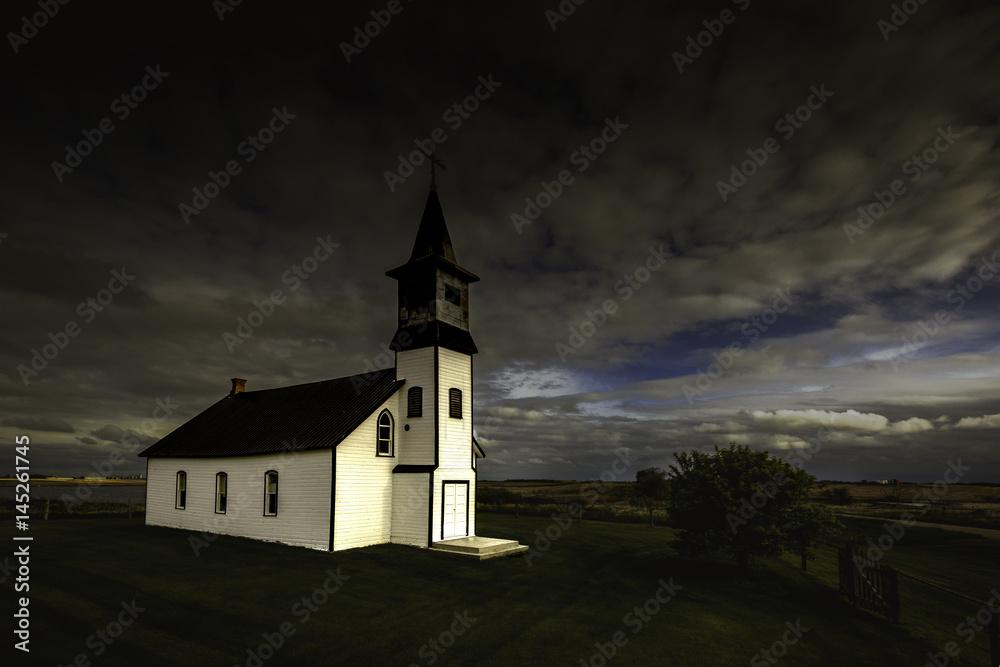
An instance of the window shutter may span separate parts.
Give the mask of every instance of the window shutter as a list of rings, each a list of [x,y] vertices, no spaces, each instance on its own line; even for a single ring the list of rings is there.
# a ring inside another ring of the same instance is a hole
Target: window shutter
[[[408,406],[407,417],[422,417],[422,387],[414,387],[408,390]]]
[[[449,413],[451,418],[462,418],[462,391],[456,388],[451,388],[449,391]]]

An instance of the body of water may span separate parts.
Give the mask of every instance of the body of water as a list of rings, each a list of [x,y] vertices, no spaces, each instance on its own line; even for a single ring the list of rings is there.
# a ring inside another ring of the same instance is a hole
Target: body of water
[[[73,498],[89,501],[114,502],[141,504],[145,502],[145,484],[127,485],[117,484],[111,485],[98,483],[92,484],[81,483],[70,485],[42,485],[30,484],[30,494],[32,503],[49,499],[59,502],[65,493]],[[0,486],[0,500],[11,500],[15,498],[15,485],[6,485]]]

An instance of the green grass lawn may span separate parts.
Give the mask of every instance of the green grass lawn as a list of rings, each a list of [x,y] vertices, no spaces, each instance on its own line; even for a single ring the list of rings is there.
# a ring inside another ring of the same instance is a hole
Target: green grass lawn
[[[248,653],[284,624],[288,635],[272,657],[249,665],[579,665],[620,632],[614,665],[751,665],[755,654],[782,638],[788,621],[810,628],[780,662],[789,665],[924,665],[926,654],[955,639],[954,627],[975,604],[955,604],[944,595],[903,585],[904,623],[899,625],[852,608],[836,591],[836,561],[832,549],[824,548],[804,573],[792,557],[765,562],[746,577],[724,560],[681,561],[666,544],[673,534],[667,528],[589,521],[574,524],[529,566],[523,557],[478,561],[391,544],[331,554],[223,536],[195,556],[184,531],[142,526],[141,520],[94,519],[32,522],[31,598],[32,648],[30,663],[21,657],[10,664],[69,665],[81,654],[94,665],[248,665]],[[914,527],[884,560],[920,576],[928,576],[979,598],[997,584],[1000,542]],[[535,532],[553,525],[550,519],[480,513],[478,533],[535,544]],[[133,600],[143,609],[110,645],[90,637],[113,622]],[[661,578],[683,587],[659,611],[644,617],[627,615],[648,602],[660,587]],[[339,569],[343,587],[307,614],[300,599],[314,594]],[[964,649],[956,665],[986,664],[986,633]],[[430,639],[452,645],[439,653],[429,646]],[[14,594],[10,577],[2,584],[8,601]]]

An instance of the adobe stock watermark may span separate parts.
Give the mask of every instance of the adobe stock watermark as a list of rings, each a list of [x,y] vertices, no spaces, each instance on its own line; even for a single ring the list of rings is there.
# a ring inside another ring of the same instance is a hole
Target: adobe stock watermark
[[[856,568],[863,574],[866,568],[879,562],[905,535],[907,528],[911,527],[917,523],[912,512],[907,511],[901,513],[899,520],[891,523],[883,523],[884,532],[876,539],[868,538],[866,544],[867,548],[862,557],[855,553],[852,559]],[[948,467],[944,472],[941,479],[937,480],[930,489],[924,489],[922,493],[914,494],[912,502],[916,502],[922,498],[928,500],[939,500],[946,495],[951,485],[957,483],[973,467],[963,465],[960,457],[955,460],[947,462]],[[930,510],[931,504],[927,502],[919,514],[924,515]]]
[[[227,487],[225,512],[216,512],[211,516],[208,530],[195,534],[189,534],[187,541],[192,550],[195,557],[199,557],[202,551],[212,545],[219,537],[230,533],[225,532],[233,523],[238,521],[243,516],[244,508],[239,497],[233,498]],[[259,510],[255,513],[259,514]]]
[[[677,51],[673,52],[672,57],[679,73],[683,74],[684,67],[691,64],[705,52],[724,31],[726,26],[734,23],[737,15],[729,8],[722,10],[718,19],[709,19],[703,20],[702,24],[706,29],[693,37],[689,35],[684,53]],[[733,4],[737,5],[740,11],[744,11],[751,5],[751,0],[731,0]]]
[[[222,339],[231,355],[236,348],[250,338],[254,333],[275,311],[276,307],[285,303],[287,296],[281,288],[275,288],[270,291],[269,295],[260,300],[252,300],[254,308],[245,318],[241,316],[236,318],[237,325],[233,333],[227,331],[222,334]],[[300,288],[303,281],[308,280],[321,264],[331,257],[334,250],[340,247],[340,243],[332,243],[329,235],[325,238],[317,237],[317,244],[311,253],[303,258],[299,264],[294,264],[281,275],[282,284],[289,285],[289,292],[293,292]]]
[[[300,625],[305,625],[343,586],[351,577],[341,572],[339,566],[335,572],[330,569],[326,570],[327,577],[322,584],[293,604],[290,610],[292,617],[298,620]],[[233,667],[261,667],[277,653],[291,637],[295,635],[298,629],[289,619],[280,624],[275,631],[262,633],[263,641],[257,646],[246,649],[246,660],[239,664],[234,663]]]
[[[942,308],[935,312],[934,317],[926,320],[918,320],[918,324],[909,337],[902,336],[902,345],[897,353],[888,359],[894,372],[898,372],[901,365],[915,359],[918,352],[927,346],[951,320],[952,316]],[[997,256],[995,252],[991,258],[983,257],[977,270],[962,283],[956,283],[955,288],[946,295],[947,302],[955,305],[953,312],[958,312],[1000,273],[1000,266],[997,262]]]
[[[192,188],[193,196],[190,204],[182,202],[177,206],[185,224],[190,224],[191,217],[199,215],[231,182],[232,178],[242,173],[243,167],[238,160],[233,159],[228,161],[220,171],[208,171],[209,180],[201,188],[197,187]],[[276,135],[284,130],[297,115],[289,113],[286,105],[279,111],[276,107],[272,108],[272,116],[266,125],[253,134],[249,135],[236,148],[237,154],[244,158],[246,164],[252,162],[274,139]]]
[[[780,639],[776,640],[769,648],[763,649],[751,658],[751,667],[765,667],[776,664],[783,657],[788,654],[788,649],[799,642],[810,628],[803,626],[799,618],[794,623],[787,621],[784,626],[787,628]]]
[[[255,471],[247,470],[243,479],[244,491],[240,492],[238,483],[234,484],[231,475],[227,479],[227,505],[225,513],[216,513],[212,515],[210,529],[197,534],[193,533],[188,536],[188,543],[197,558],[202,552],[216,542],[220,536],[230,534],[223,531],[243,516],[248,489],[252,493],[259,489],[263,489],[266,481],[265,475]],[[268,472],[276,472],[280,475],[286,464],[299,461],[296,456],[299,450],[296,437],[289,441],[284,439],[280,453],[272,456],[268,463]],[[251,515],[259,514],[259,507],[251,500]]]
[[[585,310],[585,317],[578,326],[567,327],[570,333],[566,343],[559,341],[555,343],[555,350],[561,362],[566,363],[568,356],[575,353],[606,324],[610,316],[615,315],[620,308],[615,298],[604,299],[599,308]],[[614,284],[615,293],[623,295],[622,301],[626,302],[648,282],[653,272],[662,267],[666,259],[672,256],[672,253],[663,251],[663,243],[659,249],[649,246],[647,259],[638,265],[633,271]]]
[[[243,0],[213,0],[212,5],[213,9],[215,10],[220,22],[224,22],[227,13],[233,12],[236,8],[242,4]]]
[[[738,510],[738,514],[730,512],[726,516],[727,523],[734,534],[757,515],[789,480],[784,470],[779,470],[767,481],[753,485],[759,490],[749,497],[742,497]],[[801,468],[805,462],[810,460],[822,449],[823,443],[827,441],[832,437],[833,433],[826,425],[820,427],[815,437],[806,438],[807,446],[802,448],[792,450],[785,455],[784,459],[791,467]]]
[[[116,126],[110,117],[105,117],[99,121],[94,129],[82,131],[83,139],[73,145],[66,145],[64,162],[53,161],[51,165],[58,182],[62,183],[65,174],[71,173],[82,164],[83,158],[88,156],[103,142],[104,138],[115,130]],[[171,72],[162,72],[158,63],[155,68],[150,66],[145,67],[146,74],[136,86],[112,100],[110,104],[110,111],[115,114],[119,121],[124,121],[147,97],[149,93],[157,88]]]
[[[649,599],[640,605],[636,606],[624,615],[621,622],[635,635],[642,631],[683,588],[683,586],[673,582],[673,577],[666,580],[660,578],[657,583],[659,586]],[[628,644],[629,638],[622,629],[613,633],[608,641],[601,641],[595,642],[594,647],[598,650],[589,656],[578,660],[581,667],[603,667],[616,656],[619,650]]]
[[[302,450],[294,436],[291,440],[282,440],[280,452],[269,454],[268,470],[280,473],[285,470],[286,465],[299,463],[301,459],[299,455]],[[264,476],[261,472],[247,469],[245,473],[243,485],[248,489],[253,490],[262,488],[265,481]]]
[[[1000,592],[996,587],[990,590],[991,598],[973,615],[967,617],[956,625],[955,632],[958,636],[964,638],[966,644],[972,643],[980,632],[989,631],[990,623],[996,623],[995,617],[1000,615]],[[958,643],[950,640],[944,645],[943,650],[936,653],[928,652],[927,656],[929,660],[923,667],[945,667],[951,662],[951,658],[959,657],[961,650]]]
[[[522,555],[527,566],[531,567],[535,558],[549,550],[555,542],[559,540],[571,527],[573,522],[581,519],[583,510],[581,504],[577,502],[572,502],[567,505],[567,509],[559,514],[551,514],[552,523],[543,531],[536,529],[535,534],[536,538],[534,544]]]
[[[817,430],[816,436],[805,438],[806,446],[801,448],[792,449],[783,457],[786,463],[793,467],[803,469],[804,463],[810,460],[821,451],[823,444],[832,438],[834,433],[828,426],[824,425]],[[834,423],[832,417],[828,419],[830,424]]]
[[[379,347],[382,351],[373,357],[365,360],[363,372],[351,377],[351,384],[356,394],[360,395],[362,389],[374,382],[377,372],[395,366],[395,354],[408,349],[418,341],[410,331],[403,330],[388,344],[382,342]],[[436,315],[437,309],[436,299],[430,299],[425,306],[420,306],[416,309],[418,318],[424,320],[414,333],[418,336],[424,332]],[[424,315],[430,315],[425,319]]]
[[[615,450],[615,459],[609,467],[602,471],[599,477],[599,481],[605,483],[611,483],[617,481],[624,481],[625,475],[629,470],[634,462],[628,458],[630,453],[630,449],[626,447],[620,447]],[[592,482],[585,485],[581,488],[581,496],[587,502],[593,503],[607,491],[607,487]]]
[[[555,10],[546,10],[544,16],[554,33],[557,29],[559,24],[565,22],[576,10],[576,8],[584,4],[586,0],[561,0]]]
[[[29,386],[29,378],[38,377],[67,347],[71,339],[79,336],[82,331],[81,325],[74,319],[67,321],[63,327],[55,333],[50,332],[46,335],[51,342],[43,344],[40,351],[37,347],[30,350],[32,355],[28,364],[19,364],[16,369],[25,386]],[[92,297],[87,298],[78,304],[76,312],[82,319],[84,325],[89,324],[113,302],[115,296],[122,293],[135,277],[127,272],[126,267],[122,267],[121,271],[113,270],[107,288],[101,289]]]
[[[126,454],[136,454],[141,447],[145,447],[152,436],[143,434],[154,432],[157,425],[167,420],[180,406],[168,396],[164,399],[156,399],[150,418],[145,419],[137,426],[122,431],[119,442]],[[63,493],[60,498],[68,514],[72,514],[76,506],[90,499],[97,484],[93,481],[87,481],[74,487],[73,493]],[[114,449],[107,457],[99,461],[92,461],[91,466],[99,476],[107,478],[114,472],[116,468],[129,462],[120,450]]]
[[[946,295],[946,302],[955,304],[954,311],[957,312],[962,310],[968,301],[972,300],[984,286],[1000,274],[1000,268],[996,251],[991,258],[983,256],[975,273],[968,278],[964,284],[956,283],[955,288]]]
[[[775,137],[768,137],[763,141],[762,148],[750,148],[745,151],[750,159],[744,160],[739,166],[732,164],[729,178],[725,181],[717,180],[716,187],[723,202],[727,202],[729,197],[739,191],[758,170],[766,164],[770,156],[780,151],[780,143]],[[783,139],[787,141],[812,118],[813,112],[820,110],[835,93],[827,90],[824,83],[817,87],[811,85],[809,95],[804,103],[777,120],[774,126],[776,132],[780,133]]]
[[[347,63],[350,64],[352,57],[361,54],[363,49],[370,45],[372,40],[379,36],[383,30],[389,26],[394,16],[401,14],[405,8],[400,0],[389,0],[385,9],[373,10],[369,12],[373,20],[364,24],[363,28],[359,25],[354,27],[352,43],[342,41],[339,45]]]
[[[468,609],[460,613],[456,611],[451,614],[454,618],[447,629],[443,630],[437,637],[428,638],[427,642],[418,649],[418,656],[423,658],[427,666],[434,665],[456,642],[457,638],[465,634],[478,619],[470,616]],[[419,667],[419,663],[411,663],[408,667]]]
[[[741,526],[745,525],[772,499],[776,496],[780,487],[788,482],[788,478],[784,470],[778,470],[771,479],[754,485],[758,490],[749,498],[743,497],[741,501],[738,515],[731,512],[726,514],[726,520],[732,532],[736,534]]]
[[[117,614],[116,618],[109,622],[103,627],[98,629],[86,639],[85,644],[93,653],[94,658],[99,657],[105,653],[124,632],[126,628],[132,625],[137,619],[140,613],[146,611],[146,607],[140,607],[134,598],[129,602],[120,602],[122,611]],[[91,656],[87,653],[81,653],[68,663],[67,667],[90,664]]]
[[[704,369],[698,369],[694,385],[685,383],[682,388],[689,405],[692,405],[696,397],[704,395],[734,364],[736,359],[745,352],[743,340],[735,340],[720,353],[716,352],[712,354],[713,361]],[[747,341],[746,345],[752,345],[778,321],[780,315],[787,312],[794,304],[790,295],[790,286],[783,289],[777,288],[773,291],[777,295],[770,307],[764,308],[758,315],[748,318],[739,330]]]
[[[18,54],[22,46],[27,44],[31,39],[38,35],[40,29],[48,25],[49,20],[53,18],[59,13],[61,6],[67,5],[71,0],[39,0],[36,5],[41,9],[30,16],[22,16],[20,30],[16,32],[8,32],[7,37],[15,54]]]
[[[895,179],[889,185],[886,191],[874,190],[873,195],[875,201],[857,208],[858,216],[856,225],[845,223],[843,228],[849,242],[853,245],[856,237],[862,235],[893,206],[897,199],[908,192],[907,187],[902,179]],[[937,137],[918,154],[912,155],[910,159],[902,164],[901,170],[904,175],[908,175],[911,183],[915,182],[936,163],[943,153],[947,152],[961,135],[953,132],[950,125],[946,130],[939,127]]]
[[[563,193],[565,188],[572,184],[575,178],[569,170],[563,170],[558,173],[557,178],[550,182],[541,181],[542,190],[533,197],[525,197],[526,205],[523,216],[517,213],[511,214],[511,220],[517,232],[521,235],[523,226],[530,224]],[[620,116],[616,116],[613,120],[608,116],[605,120],[605,124],[599,134],[587,143],[582,145],[570,155],[569,163],[577,168],[578,174],[586,171],[590,166],[629,126],[620,122]]]
[[[543,531],[535,529],[535,542],[522,555],[528,568],[532,565],[535,558],[545,553],[571,528],[573,521],[578,521],[582,519],[584,509],[582,504],[577,502],[571,502],[563,513],[549,515],[553,522]],[[615,450],[616,457],[610,466],[601,472],[599,478],[601,482],[610,483],[623,480],[632,463],[628,457],[629,449],[625,447],[620,447]],[[582,486],[580,494],[584,501],[593,503],[607,491],[607,487],[592,482]]]
[[[9,578],[18,573],[19,568],[16,561],[12,563],[9,556],[5,556],[0,566],[0,584],[5,583]]]
[[[908,21],[921,7],[927,0],[905,0],[900,4],[891,4],[892,11],[888,21],[884,19],[880,19],[876,22],[876,26],[882,35],[884,41],[888,41],[892,33],[899,31]]]
[[[407,178],[415,173],[416,168],[422,164],[436,152],[436,146],[447,141],[449,137],[441,127],[437,127],[430,134],[429,138],[423,139],[416,138],[413,143],[418,147],[407,155],[399,154],[396,171],[385,170],[384,177],[391,192],[395,192],[397,185],[404,183]],[[447,108],[442,115],[442,120],[449,125],[452,131],[456,131],[470,118],[472,113],[480,108],[480,103],[489,99],[503,83],[493,80],[492,73],[484,77],[480,75],[478,79],[479,84],[469,96]]]

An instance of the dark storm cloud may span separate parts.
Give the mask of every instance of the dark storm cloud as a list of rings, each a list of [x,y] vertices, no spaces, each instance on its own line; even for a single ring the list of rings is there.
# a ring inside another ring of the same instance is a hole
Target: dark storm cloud
[[[109,442],[120,442],[123,434],[124,433],[122,429],[112,424],[108,424],[90,433],[98,438],[98,439]]]
[[[3,112],[8,128],[0,184],[8,212],[0,246],[0,292],[7,307],[0,337],[0,394],[5,438],[28,420],[58,420],[118,448],[125,433],[157,438],[225,395],[234,376],[256,389],[363,372],[395,328],[395,284],[382,274],[408,257],[429,181],[426,163],[391,190],[385,177],[441,127],[439,190],[460,263],[484,278],[472,288],[478,430],[489,442],[484,477],[596,477],[621,445],[634,448],[636,460],[663,465],[673,450],[741,440],[782,451],[799,446],[812,427],[782,410],[868,417],[872,431],[847,426],[808,466],[817,473],[845,477],[932,476],[952,449],[975,457],[983,478],[1000,474],[1000,462],[988,447],[997,435],[997,280],[982,282],[957,310],[956,293],[999,248],[998,11],[991,2],[928,3],[886,40],[877,24],[891,8],[859,2],[824,4],[742,2],[583,4],[553,31],[541,5],[410,4],[347,63],[340,47],[370,18],[370,5],[350,2],[321,10],[241,4],[220,21],[210,3],[67,7],[5,63]],[[46,465],[83,472],[91,468],[93,444],[53,430]],[[51,167],[105,118],[116,126],[60,183]],[[736,17],[678,72],[677,57],[725,7]],[[513,222],[564,170],[574,178],[520,233]],[[191,204],[233,159],[241,170],[186,223],[178,205]],[[779,147],[723,201],[719,187],[770,139]],[[617,309],[562,360],[557,349],[610,299]],[[122,268],[137,277],[90,317],[80,314]],[[899,180],[906,191],[858,234],[858,206],[867,210]],[[267,128],[277,109],[288,124],[248,161],[247,138]],[[321,242],[340,244],[306,279],[289,280]],[[258,306],[271,312],[250,337],[235,345],[225,341]],[[122,101],[157,67],[166,73],[122,119]],[[702,379],[732,342],[747,349],[718,378]],[[25,385],[19,370],[48,344],[60,348]],[[483,76],[497,85],[462,118],[453,108],[475,94]],[[584,152],[611,121],[621,133],[591,160]],[[911,342],[942,309],[949,318],[919,347]],[[652,247],[673,254],[638,284]],[[776,290],[786,290],[793,305],[770,321]],[[18,26],[24,7],[10,7],[1,23]],[[938,153],[926,169],[912,161],[931,148]],[[63,339],[69,321],[79,325],[79,335]],[[284,303],[265,304],[276,289]]]
[[[2,425],[30,431],[40,431],[70,433],[74,433],[75,429],[72,425],[58,418],[44,417],[18,417],[14,418],[7,418],[2,421]]]

